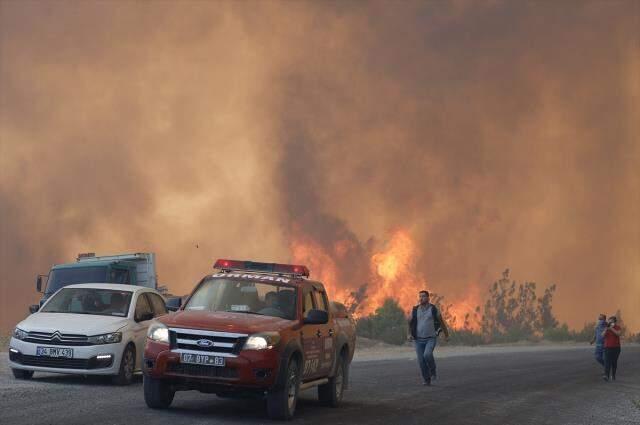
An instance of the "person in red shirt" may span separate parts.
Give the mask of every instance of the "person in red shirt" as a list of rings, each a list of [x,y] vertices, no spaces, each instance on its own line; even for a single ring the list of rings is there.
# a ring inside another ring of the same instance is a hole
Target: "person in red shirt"
[[[621,328],[617,323],[617,318],[614,316],[610,316],[607,322],[607,326],[602,333],[604,340],[604,350],[605,372],[603,379],[607,381],[616,379],[617,362],[621,351],[620,340]]]

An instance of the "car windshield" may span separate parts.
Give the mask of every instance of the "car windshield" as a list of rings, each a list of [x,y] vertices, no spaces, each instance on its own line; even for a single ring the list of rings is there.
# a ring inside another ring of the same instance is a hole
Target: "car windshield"
[[[133,292],[106,289],[86,288],[64,288],[55,294],[43,307],[40,311],[48,313],[62,313],[85,314],[126,317],[128,313]]]
[[[201,284],[186,304],[184,309],[188,311],[223,311],[250,314],[257,314],[282,318],[292,320],[296,318],[296,310],[297,290],[291,287],[278,284],[221,278],[210,278]]]
[[[103,283],[108,282],[107,269],[106,265],[99,267],[79,267],[56,269],[51,271],[48,279],[46,291],[47,294],[53,294],[63,287],[66,286],[79,283]]]

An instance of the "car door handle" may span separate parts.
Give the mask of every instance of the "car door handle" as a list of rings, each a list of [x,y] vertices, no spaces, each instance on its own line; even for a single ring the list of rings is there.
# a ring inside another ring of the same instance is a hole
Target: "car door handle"
[[[321,331],[319,330],[317,330],[316,335],[317,337],[321,337],[322,335]]]
[[[328,336],[333,336],[334,334],[334,333],[333,329],[330,329],[328,333],[330,335]]]

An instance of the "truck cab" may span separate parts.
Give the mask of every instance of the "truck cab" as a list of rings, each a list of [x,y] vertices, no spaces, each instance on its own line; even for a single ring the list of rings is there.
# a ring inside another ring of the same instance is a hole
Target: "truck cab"
[[[229,260],[217,260],[215,267],[219,272],[204,277],[177,313],[159,318],[150,328],[145,348],[144,387],[146,404],[152,408],[168,408],[177,390],[193,390],[225,396],[254,395],[266,397],[269,417],[288,420],[293,417],[299,391],[317,387],[320,400],[327,405],[338,406],[348,382],[348,370],[355,347],[355,331],[353,322],[344,308],[330,302],[322,283],[309,279],[309,270],[304,266]]]
[[[39,275],[36,280],[36,289],[43,294],[38,306],[30,306],[31,312],[37,311],[49,297],[62,288],[71,284],[88,283],[110,283],[136,285],[157,289],[157,282],[155,268],[155,255],[151,253],[143,253],[97,256],[93,253],[78,254],[76,262],[54,265],[48,275]]]

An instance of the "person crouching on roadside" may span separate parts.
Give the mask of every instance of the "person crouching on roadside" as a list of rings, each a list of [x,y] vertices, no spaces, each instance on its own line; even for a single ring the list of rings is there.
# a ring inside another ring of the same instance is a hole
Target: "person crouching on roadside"
[[[621,328],[617,323],[617,319],[615,316],[611,316],[608,321],[608,325],[602,333],[604,340],[604,350],[605,374],[603,378],[605,381],[616,380],[617,363],[621,350],[620,338],[621,332]]]

